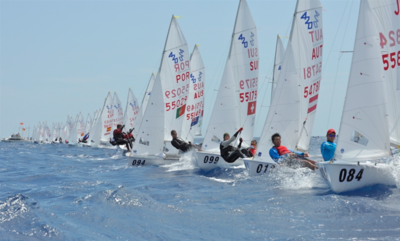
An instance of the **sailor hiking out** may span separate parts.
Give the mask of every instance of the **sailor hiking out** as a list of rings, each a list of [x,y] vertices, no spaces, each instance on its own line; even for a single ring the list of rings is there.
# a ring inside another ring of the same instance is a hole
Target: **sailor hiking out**
[[[242,143],[242,139],[240,138],[239,148],[233,146],[231,143],[235,141],[238,135],[243,129],[244,128],[240,128],[230,139],[230,137],[229,133],[224,133],[223,137],[224,141],[221,142],[220,147],[220,152],[221,156],[226,162],[231,163],[235,162],[238,158],[243,158],[245,157],[240,150],[240,147]]]
[[[292,166],[296,164],[310,168],[312,170],[318,169],[318,168],[315,161],[305,158],[310,156],[305,152],[299,152],[291,150],[281,145],[281,136],[277,133],[276,133],[272,135],[271,139],[274,145],[270,150],[269,152],[270,156],[275,162],[285,164],[289,166]]]

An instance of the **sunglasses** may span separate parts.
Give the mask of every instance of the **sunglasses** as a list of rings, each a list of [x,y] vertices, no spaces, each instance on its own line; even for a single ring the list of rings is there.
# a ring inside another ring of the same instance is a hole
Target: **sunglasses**
[[[329,134],[328,136],[332,137],[336,137],[336,134]]]

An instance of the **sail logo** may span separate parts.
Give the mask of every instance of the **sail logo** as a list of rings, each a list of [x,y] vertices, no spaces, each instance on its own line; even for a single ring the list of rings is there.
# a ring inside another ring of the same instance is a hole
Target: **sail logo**
[[[246,48],[248,47],[248,43],[249,42],[245,41],[245,37],[243,37],[243,33],[242,35],[241,33],[238,39],[238,40],[242,40],[242,43],[245,49]]]
[[[190,75],[191,81],[194,83],[192,84],[196,83],[196,79],[192,73]]]
[[[199,81],[200,83],[202,76],[203,73],[200,71],[199,72],[198,82]]]
[[[255,34],[254,36],[253,32],[251,32],[250,38],[251,38],[250,42],[252,47],[253,45],[254,47],[254,38]]]
[[[180,50],[179,53],[180,57],[179,58],[180,61],[183,61],[184,54],[183,56],[184,50],[180,49],[178,50]]]
[[[108,105],[105,107],[109,110],[113,109],[112,108],[112,105]]]
[[[249,102],[248,105],[247,115],[252,115],[256,113],[256,101],[252,101],[254,102]]]
[[[179,63],[178,62],[178,58],[175,57],[175,53],[174,55],[173,52],[171,52],[168,57],[173,59],[171,60],[174,61],[175,64]]]
[[[308,29],[312,29],[313,27],[318,28],[318,22],[319,22],[318,18],[320,14],[319,15],[318,11],[315,11],[315,13],[314,17],[315,21],[310,21],[310,16],[307,16],[307,12],[304,12],[304,13],[300,18],[305,20],[305,24],[307,25]]]

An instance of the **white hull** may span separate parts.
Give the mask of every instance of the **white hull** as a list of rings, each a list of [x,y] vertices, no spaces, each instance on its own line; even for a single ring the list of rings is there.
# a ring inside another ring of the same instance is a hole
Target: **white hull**
[[[228,163],[223,159],[219,153],[206,152],[200,151],[202,152],[195,152],[197,163],[199,167],[199,168],[205,171],[209,171],[216,168],[222,168],[238,166],[243,165],[244,163],[243,159],[240,158],[233,163]]]
[[[385,185],[392,186],[396,185],[396,181],[391,171],[391,167],[387,164],[379,163],[375,165],[375,163],[369,162],[352,163],[341,161],[336,161],[331,163],[329,162],[322,162],[318,163],[319,169],[322,176],[328,183],[334,192],[339,193],[350,191],[373,185],[380,184]]]
[[[276,163],[272,161],[265,161],[254,159],[249,158],[245,158],[244,161],[245,166],[248,171],[249,175],[252,176],[262,175],[265,174],[265,175],[269,174],[272,170],[273,169],[278,166],[277,163]]]
[[[8,138],[3,139],[0,141],[5,142],[24,142],[28,140],[26,140],[21,138],[15,137],[16,138],[12,137],[10,137]]]
[[[157,156],[145,156],[135,155],[131,155],[131,153],[127,153],[128,159],[128,165],[131,166],[139,167],[140,166],[148,166],[161,165],[170,164],[179,161],[179,159],[165,159],[161,157]]]

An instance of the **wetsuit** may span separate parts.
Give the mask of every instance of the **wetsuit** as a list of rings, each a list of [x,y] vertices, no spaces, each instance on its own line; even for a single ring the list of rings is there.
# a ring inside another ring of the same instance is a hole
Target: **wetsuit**
[[[249,157],[253,157],[255,154],[256,149],[254,149],[251,145],[250,147],[241,149],[241,151],[245,156]]]
[[[288,149],[284,146],[275,147],[275,146],[271,148],[269,152],[271,158],[276,162],[281,162],[286,155],[290,153],[295,153],[300,156],[304,156],[304,154],[303,152],[299,152]]]
[[[231,163],[235,162],[238,158],[244,158],[244,156],[239,149],[231,145],[232,142],[237,138],[238,132],[236,132],[229,140],[221,142],[220,146],[220,150],[221,156],[226,162]]]
[[[327,141],[322,143],[321,147],[320,147],[323,158],[325,161],[329,161],[334,158],[335,151],[336,147],[336,143],[331,142]]]
[[[190,151],[193,148],[191,144],[189,143],[184,142],[181,138],[173,138],[173,141],[172,139],[171,143],[175,148],[184,152]]]

